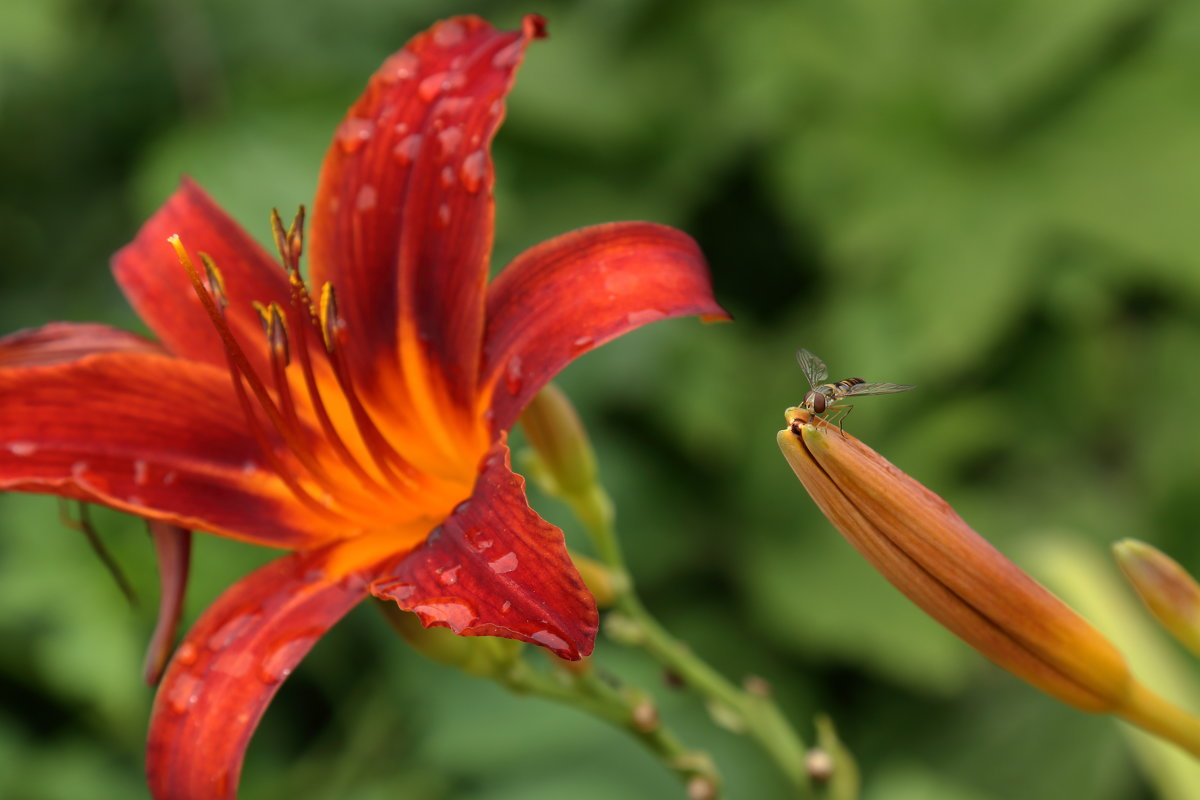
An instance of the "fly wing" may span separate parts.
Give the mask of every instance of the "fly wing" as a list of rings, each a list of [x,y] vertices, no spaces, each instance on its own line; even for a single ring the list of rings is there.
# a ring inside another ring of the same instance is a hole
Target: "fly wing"
[[[917,387],[910,385],[903,385],[892,383],[880,383],[865,383],[857,384],[848,388],[844,393],[845,396],[860,396],[879,395],[897,393],[911,390]]]
[[[828,370],[826,364],[816,355],[805,349],[800,349],[797,353],[797,360],[803,373],[810,384],[810,388],[814,389],[828,378]]]

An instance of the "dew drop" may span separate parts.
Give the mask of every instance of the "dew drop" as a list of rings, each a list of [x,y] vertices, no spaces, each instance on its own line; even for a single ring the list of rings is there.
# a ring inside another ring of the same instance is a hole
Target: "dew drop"
[[[80,460],[73,463],[71,469],[72,477],[76,479],[82,479],[89,467],[88,462]]]
[[[590,336],[582,336],[575,339],[572,343],[572,349],[574,356],[594,346],[594,338]]]
[[[503,109],[503,103],[502,99],[495,99],[489,107],[489,114],[492,116],[496,116],[500,115]]]
[[[453,169],[446,165],[442,170],[440,176],[443,188],[450,188],[454,183],[455,178]]]
[[[460,633],[474,622],[477,617],[472,607],[465,602],[451,599],[441,599],[437,602],[426,603],[414,606],[412,610],[422,617],[423,621],[428,625],[438,624],[449,628],[456,633]]]
[[[136,485],[143,486],[147,485],[149,472],[147,463],[144,460],[138,459],[134,461],[134,481]]]
[[[462,24],[454,20],[447,20],[437,25],[432,31],[434,42],[438,45],[446,48],[453,47],[461,43],[466,38],[466,32]]]
[[[175,655],[175,660],[185,666],[189,666],[193,664],[197,661],[199,653],[198,648],[190,641],[185,641],[178,648]]]
[[[172,685],[167,692],[166,699],[171,710],[177,714],[182,714],[186,713],[195,705],[199,698],[200,688],[200,679],[194,675],[186,673],[174,678]]]
[[[523,40],[518,40],[496,52],[492,59],[492,64],[495,69],[507,69],[516,66],[520,60],[523,49]]]
[[[630,326],[639,326],[663,319],[667,317],[666,313],[658,309],[646,309],[640,311],[630,312],[627,316],[627,321]]]
[[[395,125],[394,129],[396,134],[403,136],[408,133],[409,129],[409,125],[405,122],[400,122]]]
[[[383,595],[398,601],[405,601],[415,593],[416,587],[412,584],[404,580],[396,578],[383,579],[372,584],[371,590],[376,596]]]
[[[441,158],[447,158],[455,152],[461,143],[464,137],[463,129],[458,125],[454,125],[444,129],[437,134],[438,141],[441,147]]]
[[[506,613],[510,611],[512,607],[512,602],[506,600],[501,607],[501,612]]]
[[[464,538],[470,547],[477,552],[482,552],[492,547],[494,543],[492,539],[481,529],[469,529],[464,532]]]
[[[30,456],[37,452],[38,448],[36,444],[29,442],[20,441],[8,443],[8,450],[15,456],[24,457]]]
[[[458,580],[458,573],[462,568],[461,564],[450,569],[438,571],[438,580],[441,585],[446,586],[450,586],[456,584]]]
[[[162,481],[163,485],[172,485],[176,481],[177,477],[177,473],[174,471],[169,471],[163,475]]]
[[[529,638],[534,642],[550,649],[557,654],[569,653],[571,649],[565,640],[560,636],[548,630],[541,630],[530,634]]]
[[[242,472],[247,475],[255,472],[258,468],[256,463],[252,460],[246,460],[242,466]]]
[[[207,645],[210,650],[217,651],[223,650],[243,635],[262,614],[258,611],[251,611],[235,615],[225,622],[207,638]]]
[[[509,393],[515,395],[519,393],[523,385],[522,360],[519,355],[514,355],[508,362],[505,372],[505,377],[506,387]]]
[[[295,666],[313,645],[318,637],[314,635],[307,635],[284,640],[274,645],[272,649],[263,659],[259,665],[259,678],[265,683],[271,684],[280,682],[291,674]]]
[[[451,218],[451,213],[449,205],[446,203],[441,203],[437,212],[437,216],[440,227],[447,227]]]
[[[398,162],[402,165],[407,165],[416,159],[420,152],[422,146],[423,138],[422,134],[412,134],[398,142],[393,151],[393,155]]]
[[[406,50],[401,50],[386,59],[377,74],[382,81],[388,84],[393,84],[413,78],[419,70],[420,62],[418,57],[413,52]]]
[[[496,574],[504,574],[514,571],[518,566],[518,558],[515,552],[510,552],[488,563],[489,568]]]
[[[447,72],[440,72],[428,76],[421,80],[418,85],[418,94],[421,99],[426,102],[430,102],[434,99],[443,91],[448,89],[450,83]]]
[[[483,150],[476,150],[464,158],[460,168],[460,177],[466,190],[471,193],[479,192],[486,170],[487,157]]]
[[[360,188],[357,194],[356,201],[356,208],[358,212],[363,213],[374,209],[377,203],[378,193],[375,187],[370,184],[364,184]]]
[[[370,138],[374,131],[374,124],[371,120],[357,117],[350,117],[343,121],[337,129],[336,138],[344,153],[351,154],[357,152]]]
[[[446,119],[464,116],[465,112],[472,107],[475,101],[472,97],[452,96],[444,96],[433,106],[431,114],[436,120],[435,124],[439,127],[445,127]],[[457,85],[452,77],[445,89]]]

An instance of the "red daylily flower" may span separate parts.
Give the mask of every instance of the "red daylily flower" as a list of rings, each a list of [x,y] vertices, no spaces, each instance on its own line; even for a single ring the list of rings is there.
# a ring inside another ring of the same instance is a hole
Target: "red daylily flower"
[[[148,742],[148,776],[156,798],[233,798],[246,745],[270,698],[316,640],[361,599],[374,594],[458,634],[502,636],[535,643],[571,660],[590,654],[597,626],[596,607],[569,558],[560,532],[529,509],[522,479],[511,471],[505,433],[538,390],[579,354],[652,320],[685,315],[727,318],[712,298],[707,269],[695,242],[675,229],[642,222],[612,223],[571,232],[527,250],[487,284],[493,225],[491,142],[525,47],[544,34],[540,17],[528,16],[520,31],[500,32],[474,16],[443,21],[386,60],[338,129],[323,165],[310,230],[310,282],[299,277],[300,231],[276,229],[283,270],[195,184],[187,180],[113,261],[117,281],[161,344],[99,326],[60,324],[0,339],[0,489],[48,493],[106,505],[152,520],[168,575],[186,570],[186,531],[194,529],[294,551],[246,576],[215,601],[193,626],[169,663],[155,701]]]

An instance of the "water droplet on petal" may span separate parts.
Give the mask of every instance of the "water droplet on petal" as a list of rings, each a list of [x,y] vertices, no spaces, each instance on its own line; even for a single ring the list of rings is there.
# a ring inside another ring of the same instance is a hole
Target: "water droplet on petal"
[[[175,655],[175,660],[185,666],[189,666],[193,664],[197,661],[199,653],[198,649],[195,644],[189,641],[184,641],[178,648]]]
[[[438,45],[446,48],[453,47],[461,43],[465,38],[466,32],[462,24],[454,20],[448,20],[442,22],[435,26],[432,32],[434,42]]]
[[[210,650],[219,651],[227,647],[245,633],[258,619],[261,615],[260,611],[255,610],[238,614],[227,620],[211,634],[207,640],[207,645]]]
[[[441,203],[437,213],[437,219],[440,227],[447,227],[451,219],[451,213],[449,205],[446,203]]]
[[[593,347],[594,343],[594,338],[590,336],[582,336],[575,339],[572,343],[572,355],[577,355]]]
[[[359,190],[356,199],[356,210],[361,213],[369,211],[376,207],[377,201],[378,193],[375,187],[370,184],[363,184]]]
[[[88,462],[80,460],[73,463],[71,471],[72,473],[72,477],[77,480],[82,479],[89,467]]]
[[[515,395],[519,393],[523,384],[522,363],[522,358],[518,355],[513,355],[506,365],[505,376],[506,387],[509,393]]]
[[[512,602],[506,600],[501,607],[501,612],[506,613],[510,611],[512,607]]]
[[[450,188],[454,183],[454,172],[452,168],[448,166],[446,166],[442,169],[440,177],[443,188]]]
[[[403,136],[408,133],[409,125],[405,122],[400,122],[395,125],[394,129],[396,134]]]
[[[38,448],[36,444],[29,442],[19,441],[9,443],[8,448],[13,455],[21,457],[26,457],[35,454]]]
[[[476,193],[480,188],[486,172],[487,157],[485,152],[481,150],[476,150],[464,158],[460,168],[460,176],[464,186],[469,193]]]
[[[344,153],[351,154],[359,150],[371,137],[374,131],[374,122],[368,119],[353,117],[349,117],[339,125],[335,137]]]
[[[436,118],[435,125],[445,128],[446,118],[457,117],[462,117],[465,113],[474,103],[474,99],[470,97],[460,97],[446,96],[439,99],[432,108],[431,115]],[[452,77],[448,79],[447,84],[444,88],[457,87],[456,81],[457,73],[452,73]]]
[[[438,571],[438,580],[441,585],[446,586],[454,585],[458,580],[458,573],[462,568],[461,564],[452,568]]]
[[[667,317],[666,313],[657,309],[645,309],[640,311],[630,312],[627,316],[627,321],[630,326],[638,326],[663,319]]]
[[[185,673],[174,677],[165,698],[171,710],[177,714],[186,713],[198,702],[201,685],[200,679],[196,676],[189,673]]]
[[[492,59],[492,64],[495,69],[507,69],[516,66],[520,59],[523,49],[523,40],[518,40],[496,52]]]
[[[510,552],[488,563],[489,568],[496,574],[504,574],[514,571],[518,566],[518,558],[515,552]]]
[[[492,547],[494,543],[485,531],[475,528],[464,531],[464,538],[470,547],[477,552],[481,552]]]
[[[416,587],[411,583],[405,580],[397,578],[380,579],[371,585],[371,592],[376,595],[385,595],[397,601],[405,601],[416,591]]]
[[[412,610],[422,617],[422,621],[427,625],[438,625],[448,627],[455,633],[460,633],[476,621],[477,615],[472,607],[464,601],[447,598],[440,598],[436,601],[413,606]]]
[[[426,102],[430,102],[437,97],[439,93],[449,88],[448,72],[439,72],[428,76],[422,79],[418,85],[418,94],[420,98]]]
[[[386,59],[377,74],[382,81],[388,84],[393,84],[413,78],[419,71],[420,61],[416,54],[407,50],[401,50]]]
[[[495,99],[489,107],[489,112],[491,116],[496,116],[500,115],[503,109],[503,99]]]
[[[398,142],[393,151],[393,155],[398,162],[402,165],[407,165],[416,159],[420,152],[424,137],[420,134],[412,134]]]
[[[134,461],[134,481],[136,485],[142,486],[146,485],[148,478],[148,465],[144,460],[138,459]]]
[[[560,636],[549,630],[541,630],[530,634],[529,638],[534,642],[550,649],[560,655],[571,651],[571,649],[565,640]]]
[[[447,158],[455,152],[461,143],[464,137],[463,129],[457,125],[445,128],[436,135],[441,148],[441,158]]]
[[[317,635],[310,634],[284,640],[274,645],[271,651],[264,657],[259,666],[259,678],[265,683],[271,684],[280,682],[290,674],[294,668],[316,641]]]
[[[244,474],[250,474],[254,472],[258,469],[257,465],[254,461],[250,460],[246,460],[242,466],[242,470]]]

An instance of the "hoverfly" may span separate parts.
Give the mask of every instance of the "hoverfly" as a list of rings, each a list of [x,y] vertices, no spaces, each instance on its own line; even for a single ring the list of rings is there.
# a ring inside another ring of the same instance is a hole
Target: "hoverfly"
[[[842,412],[836,417],[841,431],[842,423],[853,405],[836,405],[845,398],[850,397],[888,394],[909,391],[916,386],[890,383],[867,382],[857,377],[848,378],[835,383],[823,383],[828,377],[828,368],[820,358],[806,349],[800,349],[797,353],[797,360],[810,386],[810,390],[805,394],[800,407],[817,417],[837,408]]]

